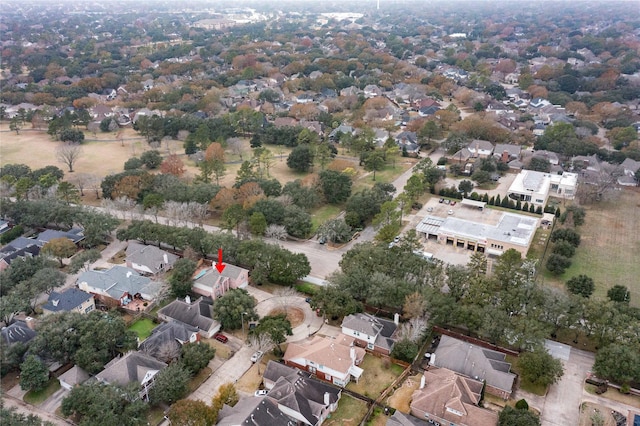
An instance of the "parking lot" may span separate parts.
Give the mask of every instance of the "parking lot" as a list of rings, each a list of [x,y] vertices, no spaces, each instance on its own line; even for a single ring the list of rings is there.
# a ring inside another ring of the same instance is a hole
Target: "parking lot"
[[[487,208],[481,209],[470,206],[462,205],[459,200],[455,200],[455,204],[451,204],[452,200],[445,199],[440,203],[441,196],[432,196],[416,214],[408,217],[409,223],[405,229],[414,229],[422,219],[428,216],[434,216],[444,218],[451,216],[476,222],[496,225],[502,216],[502,211]],[[425,241],[421,238],[423,252],[432,253],[435,258],[450,264],[463,265],[467,264],[473,252],[465,248],[440,243],[434,240]],[[489,197],[497,195],[506,196],[508,189],[515,178],[515,174],[507,174],[501,178],[496,188],[488,191],[476,190],[481,194],[487,193]],[[457,186],[460,181],[448,178],[446,182],[447,186]],[[489,257],[489,269],[491,266],[491,257]]]

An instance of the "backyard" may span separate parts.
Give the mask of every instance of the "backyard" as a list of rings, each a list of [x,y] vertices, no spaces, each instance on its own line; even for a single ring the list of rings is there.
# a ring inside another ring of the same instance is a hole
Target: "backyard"
[[[367,406],[365,402],[343,393],[339,402],[337,410],[333,413],[330,416],[323,424],[326,426],[355,426],[360,424],[367,411]]]
[[[395,379],[401,375],[404,370],[401,366],[392,363],[389,359],[376,357],[367,353],[364,358],[363,362],[359,365],[364,371],[358,382],[352,381],[347,385],[347,389],[371,398],[375,398],[391,385]]]
[[[146,318],[141,318],[133,323],[129,328],[130,331],[134,331],[138,336],[140,342],[144,341],[151,333],[154,328],[158,325],[151,320]]]

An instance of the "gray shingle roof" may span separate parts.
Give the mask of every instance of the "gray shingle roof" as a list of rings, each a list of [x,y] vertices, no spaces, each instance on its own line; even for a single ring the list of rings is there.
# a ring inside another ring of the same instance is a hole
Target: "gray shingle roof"
[[[384,348],[391,350],[395,341],[391,338],[397,327],[397,326],[394,322],[365,313],[357,313],[349,315],[343,319],[342,326],[347,328],[369,336],[376,336],[375,345]]]
[[[175,300],[158,311],[158,315],[163,315],[172,319],[197,328],[204,331],[209,331],[219,323],[212,319],[212,305],[200,298],[191,304],[189,304],[182,300]]]
[[[439,367],[447,368],[477,380],[486,380],[487,384],[504,391],[511,392],[513,387],[516,375],[509,372],[510,368],[510,364],[505,361],[505,354],[458,340],[449,336],[443,335],[437,348],[435,354],[436,356],[435,365]]]
[[[124,293],[128,293],[133,296],[138,293],[149,295],[150,297],[155,298],[160,290],[161,284],[141,275],[133,269],[121,266],[115,266],[106,271],[101,271],[93,270],[84,272],[78,279],[79,283],[85,282],[92,287],[98,289],[107,294],[114,299],[119,299]]]
[[[42,309],[52,312],[62,312],[71,311],[94,297],[92,295],[76,288],[70,288],[60,293],[54,291],[49,296],[47,303],[42,306]]]
[[[132,351],[119,358],[113,360],[99,373],[95,376],[99,380],[111,384],[116,383],[122,385],[127,385],[128,383],[135,382],[142,384],[147,374],[147,373],[154,374],[163,369],[168,365],[163,362],[159,361],[148,355],[141,352]]]
[[[218,420],[218,425],[276,426],[292,426],[297,423],[281,412],[276,401],[268,397],[253,397],[241,399],[233,408],[225,405],[219,413]]]
[[[198,329],[183,323],[177,322],[171,322],[169,323],[163,323],[154,328],[150,336],[139,345],[138,350],[142,351],[156,358],[157,358],[161,349],[168,344],[172,344],[179,345],[190,340],[191,335],[198,332]]]
[[[12,324],[8,326],[3,328],[0,332],[0,334],[7,344],[11,345],[18,342],[27,343],[36,336],[36,332],[28,327],[24,321],[17,321]]]
[[[131,262],[148,267],[154,275],[162,270],[161,265],[165,264],[172,266],[178,258],[178,256],[160,249],[158,247],[141,244],[131,240],[128,244],[126,251],[126,258],[127,262]]]

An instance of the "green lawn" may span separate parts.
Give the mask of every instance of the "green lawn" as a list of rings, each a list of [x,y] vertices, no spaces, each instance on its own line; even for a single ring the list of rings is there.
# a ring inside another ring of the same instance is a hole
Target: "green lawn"
[[[156,325],[151,319],[142,318],[133,323],[129,328],[130,331],[134,331],[138,336],[139,340],[142,341],[146,339],[150,335],[152,330],[156,327],[157,323]]]
[[[335,205],[331,205],[327,204],[317,208],[313,211],[311,215],[312,221],[312,232],[315,233],[320,225],[331,219],[335,218],[341,211],[341,207]]]
[[[302,281],[295,285],[295,288],[297,291],[306,295],[313,295],[317,293],[320,289],[321,287],[317,285],[310,283]]]
[[[324,423],[327,426],[355,426],[360,424],[367,411],[367,406],[364,401],[357,399],[343,393],[336,411],[330,415]]]
[[[403,371],[402,367],[392,363],[386,359],[380,358],[367,354],[364,358],[363,362],[358,366],[365,371],[357,382],[352,381],[347,385],[347,389],[372,398],[375,398],[391,385],[395,379],[401,375]]]
[[[57,378],[51,378],[48,383],[46,387],[42,390],[38,391],[30,391],[26,393],[23,399],[26,402],[32,405],[38,405],[42,403],[57,391],[61,386]]]

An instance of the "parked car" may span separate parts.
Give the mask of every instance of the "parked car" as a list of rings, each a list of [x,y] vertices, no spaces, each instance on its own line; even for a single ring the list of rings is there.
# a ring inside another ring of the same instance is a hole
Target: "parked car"
[[[253,394],[257,397],[259,397],[266,396],[268,392],[267,390],[258,390]]]
[[[261,351],[257,351],[252,355],[250,360],[254,363],[258,361],[262,358],[263,354],[263,352]]]
[[[439,201],[439,203],[443,203],[444,202],[444,198],[440,198]]]
[[[452,206],[456,205],[456,201],[451,201],[450,205]]]
[[[453,215],[454,214],[453,210],[449,209],[451,210],[448,210],[448,215]]]
[[[228,337],[220,333],[218,333],[214,335],[214,339],[215,339],[223,343],[227,343],[228,341]]]
[[[320,237],[318,241],[320,245],[321,244],[325,244],[327,240],[326,237],[322,236],[323,237]]]
[[[450,200],[446,199],[444,200],[444,204],[450,205],[448,204],[450,204]]]
[[[433,207],[428,207],[427,210],[428,212],[432,212],[433,211]]]
[[[398,243],[399,242],[401,238],[400,236],[396,236],[393,241],[394,243]]]

